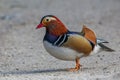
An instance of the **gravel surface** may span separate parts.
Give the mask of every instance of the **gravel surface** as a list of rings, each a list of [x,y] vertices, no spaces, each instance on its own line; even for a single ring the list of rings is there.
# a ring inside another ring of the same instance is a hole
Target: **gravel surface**
[[[120,80],[120,0],[0,0],[0,80]],[[75,62],[71,61],[64,61],[56,59],[46,52],[46,50],[44,49],[42,41],[45,33],[45,28],[37,30],[35,29],[38,24],[39,24],[40,20],[44,15],[48,15],[49,14],[55,15],[59,18],[63,21],[63,22],[70,30],[81,31],[82,27],[83,24],[88,25],[87,26],[95,31],[97,36],[98,37],[102,38],[110,42],[111,43],[107,44],[109,46],[114,49],[115,49],[115,52],[107,53],[109,52],[103,52],[99,53],[96,55],[84,58],[81,59],[82,69],[77,72],[70,72],[66,71],[66,68],[70,68],[75,66]]]

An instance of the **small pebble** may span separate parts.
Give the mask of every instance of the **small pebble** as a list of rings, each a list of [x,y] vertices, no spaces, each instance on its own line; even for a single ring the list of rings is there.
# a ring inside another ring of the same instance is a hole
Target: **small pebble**
[[[20,68],[16,68],[17,72],[19,69]]]
[[[98,78],[96,78],[96,80],[101,80]]]
[[[108,68],[106,67],[104,68],[102,69],[105,70]]]
[[[97,56],[100,57],[100,55]]]
[[[99,21],[98,24],[102,25],[102,23],[103,22]]]
[[[25,64],[25,62],[21,63],[24,64]]]
[[[103,58],[100,58],[100,60],[103,60]]]
[[[105,55],[102,55],[103,58]]]
[[[4,15],[0,17],[1,20],[10,20],[15,17],[14,16],[14,15]]]
[[[96,63],[98,63],[97,60]]]

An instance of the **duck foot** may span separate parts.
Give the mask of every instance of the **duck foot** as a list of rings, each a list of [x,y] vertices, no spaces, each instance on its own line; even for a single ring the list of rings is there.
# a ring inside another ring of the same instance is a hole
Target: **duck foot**
[[[74,72],[74,71],[78,71],[82,65],[80,65],[80,63],[79,58],[76,58],[76,64],[75,68],[70,68],[69,71]]]

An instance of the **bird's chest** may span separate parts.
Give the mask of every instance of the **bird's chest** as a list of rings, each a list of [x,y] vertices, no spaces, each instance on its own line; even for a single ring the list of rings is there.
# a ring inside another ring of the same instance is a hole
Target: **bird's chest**
[[[52,35],[48,33],[47,32],[44,38],[44,41],[47,41],[51,43],[51,44],[55,44],[53,43],[59,38],[56,36]]]
[[[74,60],[78,57],[82,57],[83,56],[82,52],[81,54],[69,48],[61,47],[55,46],[47,41],[44,41],[43,43],[45,48],[47,51],[49,53],[53,56],[59,59],[64,60]]]

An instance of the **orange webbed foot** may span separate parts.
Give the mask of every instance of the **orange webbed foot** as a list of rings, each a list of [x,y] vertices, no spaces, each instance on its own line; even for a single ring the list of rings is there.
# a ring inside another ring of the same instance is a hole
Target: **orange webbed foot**
[[[77,58],[76,61],[76,67],[74,68],[70,68],[69,71],[74,72],[74,71],[78,71],[82,65],[79,64],[79,58]]]

